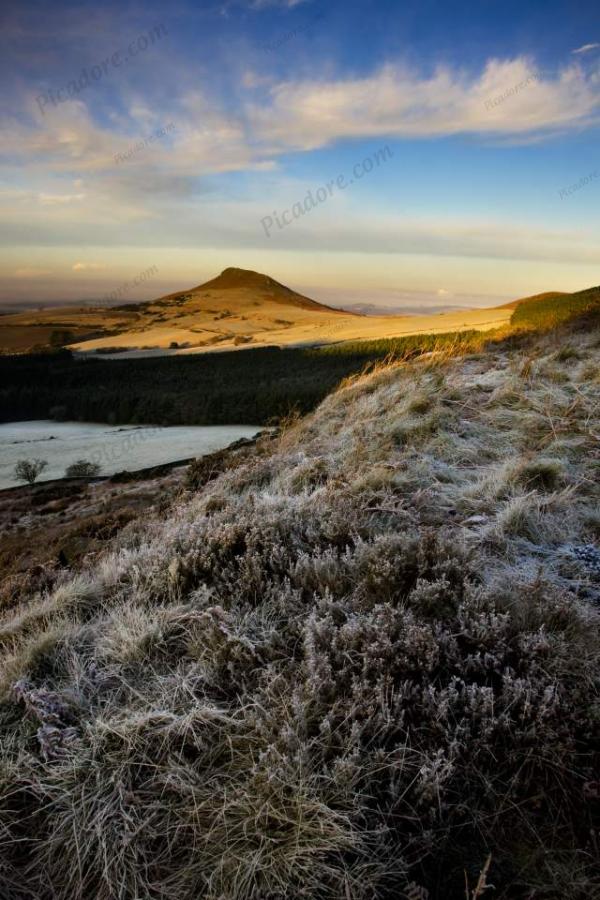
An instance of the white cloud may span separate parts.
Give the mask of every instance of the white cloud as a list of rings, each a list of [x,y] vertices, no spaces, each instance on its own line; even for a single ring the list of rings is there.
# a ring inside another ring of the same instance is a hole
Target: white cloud
[[[445,69],[426,77],[399,66],[387,66],[365,78],[288,81],[251,95],[255,100],[244,109],[224,112],[199,89],[174,97],[167,117],[163,109],[154,109],[157,122],[174,121],[173,141],[156,143],[131,164],[115,165],[114,156],[131,146],[137,126],[142,137],[152,125],[134,97],[118,124],[97,124],[82,101],[62,104],[53,117],[27,126],[15,118],[6,129],[7,150],[27,166],[27,189],[14,187],[0,191],[3,236],[14,244],[67,245],[74,249],[66,265],[77,259],[73,272],[94,272],[85,259],[89,247],[162,246],[166,222],[173,246],[207,246],[264,247],[260,219],[274,208],[288,208],[314,184],[292,184],[279,174],[272,179],[252,179],[248,194],[244,179],[230,192],[205,175],[238,171],[263,171],[277,168],[277,158],[291,149],[305,151],[341,140],[369,136],[385,140],[388,134],[408,139],[470,132],[505,140],[536,140],[550,132],[581,127],[596,120],[600,86],[600,68],[593,74],[573,64],[552,78],[539,75],[531,62],[520,60],[489,62],[476,76]],[[407,254],[567,261],[586,264],[598,261],[598,235],[551,233],[545,227],[522,233],[515,227],[475,222],[422,222],[365,213],[364,208],[354,208],[350,192],[272,239],[279,249],[312,252],[326,245],[333,251],[392,253],[401,245]],[[490,99],[505,97],[501,104],[489,107]],[[229,202],[232,196],[242,197],[237,204]],[[511,95],[510,88],[526,85]],[[137,124],[134,111],[143,117]]]
[[[104,264],[92,262],[76,262],[72,267],[72,271],[90,271],[103,270],[107,267]]]
[[[130,103],[127,116],[117,124],[97,124],[82,100],[67,101],[42,121],[34,115],[28,124],[16,118],[4,120],[2,156],[13,157],[31,167],[41,167],[45,173],[67,173],[78,190],[83,184],[82,175],[86,175],[86,190],[92,192],[91,177],[102,173],[107,182],[118,182],[120,196],[143,193],[147,204],[149,170],[152,183],[152,193],[160,194],[163,180],[171,190],[174,179],[195,179],[204,175],[269,167],[272,163],[267,154],[253,141],[242,116],[222,112],[198,89],[181,95],[171,104],[168,120],[158,108],[151,118],[146,107],[135,99]],[[118,167],[115,161],[119,154],[126,155],[137,141],[143,140],[156,125],[164,125],[166,120],[173,123],[169,141],[153,142],[130,165],[127,161]],[[87,194],[79,193],[44,193],[38,198],[43,205],[66,204],[83,199]]]
[[[41,193],[38,198],[40,203],[43,205],[58,205],[69,204],[74,202],[78,202],[84,199],[86,195],[84,193],[72,194],[59,194]]]
[[[582,46],[576,49],[572,50],[572,54],[584,54],[600,48],[600,43],[590,43]]]
[[[403,66],[387,65],[369,77],[353,79],[289,81],[272,87],[267,103],[250,105],[249,116],[262,140],[273,142],[276,147],[308,150],[324,146],[338,139],[371,136],[395,136],[403,138],[435,137],[464,133],[478,133],[482,135],[533,135],[591,124],[597,120],[600,101],[600,71],[586,74],[578,65],[570,65],[553,78],[541,76],[529,60],[518,58],[510,61],[490,60],[479,74],[471,77],[448,68],[440,68],[431,76],[421,76]]]
[[[265,87],[262,75],[246,69],[239,78],[248,91],[246,106],[227,112],[201,90],[191,90],[172,99],[168,119],[175,125],[169,141],[156,142],[136,157],[135,163],[115,167],[115,158],[165,119],[165,112],[130,96],[126,115],[117,122],[98,124],[82,100],[67,101],[41,121],[32,106],[29,125],[16,118],[6,121],[3,152],[47,173],[68,175],[77,192],[44,191],[37,199],[44,206],[68,206],[90,198],[96,189],[124,204],[134,198],[140,207],[148,209],[150,179],[154,198],[170,193],[190,195],[198,190],[198,178],[204,175],[274,168],[277,157],[292,150],[309,151],[345,139],[372,137],[424,138],[470,133],[501,140],[533,141],[565,129],[585,127],[598,121],[600,98],[600,68],[588,73],[574,63],[553,77],[542,77],[530,61],[522,58],[511,60],[490,60],[478,74],[470,75],[445,67],[426,77],[400,65],[388,65],[363,78],[288,81]],[[86,192],[81,191],[84,175]]]

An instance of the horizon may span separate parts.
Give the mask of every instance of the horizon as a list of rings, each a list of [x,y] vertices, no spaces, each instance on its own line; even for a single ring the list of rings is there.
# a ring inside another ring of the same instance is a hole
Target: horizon
[[[201,284],[229,265],[260,271],[318,301],[344,308],[359,304],[408,312],[493,306],[546,291],[576,291],[597,283],[600,239],[598,133],[600,93],[600,13],[593,5],[493,3],[482,9],[460,1],[450,11],[437,1],[401,9],[387,0],[368,16],[357,2],[324,6],[312,0],[225,0],[196,8],[186,0],[172,8],[58,3],[8,4],[5,17],[2,178],[3,248],[0,266],[0,310],[94,303],[116,291],[130,304]],[[152,267],[157,271],[150,280],[136,281]]]
[[[432,314],[455,310],[468,310],[476,304],[459,305],[449,299],[446,303],[441,293],[391,291],[384,292],[343,289],[320,290],[316,287],[283,285],[296,293],[337,309],[368,315],[382,316],[389,315],[417,315],[421,312]],[[143,294],[137,299],[128,299],[128,295],[136,291],[129,281],[114,288],[109,281],[104,293],[81,300],[76,297],[45,303],[31,299],[0,306],[0,316],[53,308],[60,309],[89,309],[101,307],[108,309],[125,305],[132,307],[183,291],[201,287],[227,270],[223,270],[219,273],[213,273],[197,285],[163,283],[154,283],[156,290]],[[489,302],[481,305],[492,308],[507,302],[507,297],[488,297]],[[142,284],[136,290],[147,290],[142,285],[156,274],[150,268],[143,275]],[[239,269],[252,274],[254,270]],[[269,273],[255,273],[269,277]],[[376,303],[381,298],[384,303]],[[155,293],[160,287],[160,294]],[[474,302],[480,298],[473,297]],[[235,269],[240,267],[225,267]]]

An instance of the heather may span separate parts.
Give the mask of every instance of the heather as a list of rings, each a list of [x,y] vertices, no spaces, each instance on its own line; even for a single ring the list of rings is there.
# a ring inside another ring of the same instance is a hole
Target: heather
[[[478,878],[490,897],[589,898],[597,893],[598,734],[599,482],[600,331],[594,319],[556,331],[388,361],[345,381],[307,417],[288,421],[279,436],[261,438],[255,450],[194,468],[186,490],[168,511],[119,532],[104,555],[4,611],[0,626],[0,896],[20,898],[170,898],[278,898],[461,898],[478,896]]]

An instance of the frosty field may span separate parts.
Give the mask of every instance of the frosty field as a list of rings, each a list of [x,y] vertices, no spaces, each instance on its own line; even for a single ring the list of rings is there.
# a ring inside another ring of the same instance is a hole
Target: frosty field
[[[203,455],[225,447],[238,439],[253,436],[260,427],[238,425],[224,426],[116,426],[92,423],[62,422],[41,420],[0,424],[0,490],[17,484],[13,474],[14,466],[19,459],[41,458],[49,463],[39,480],[48,480],[63,477],[67,466],[81,458],[97,462],[101,467],[101,474],[109,475],[126,469],[133,470]]]

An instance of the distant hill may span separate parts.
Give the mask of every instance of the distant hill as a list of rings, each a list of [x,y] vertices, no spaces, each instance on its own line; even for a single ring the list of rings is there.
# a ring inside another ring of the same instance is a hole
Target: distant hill
[[[266,274],[229,266],[217,276],[185,291],[179,291],[143,303],[124,303],[111,307],[50,308],[3,316],[0,325],[0,353],[27,353],[36,348],[67,346],[78,352],[143,356],[182,354],[251,347],[277,346],[282,347],[326,345],[349,341],[374,341],[423,334],[436,334],[474,329],[483,331],[507,325],[518,309],[536,304],[561,301],[571,295],[551,292],[517,300],[496,308],[431,310],[424,314],[414,310],[387,309],[383,315],[363,315],[374,310],[367,304],[360,308],[341,309],[326,305],[295,291]]]
[[[515,309],[520,305],[524,303],[529,303],[533,302],[551,300],[562,297],[569,296],[568,292],[546,292],[511,301],[497,308],[504,309]]]
[[[263,298],[273,303],[314,311],[324,311],[330,313],[341,313],[339,309],[328,306],[298,293],[267,275],[254,271],[229,266],[216,277],[185,292],[176,292],[165,296],[154,302],[162,302],[169,301],[180,302],[182,295],[191,300],[194,296],[215,292],[218,296],[222,292],[226,292],[222,299],[226,303],[241,297],[234,298],[233,292],[253,293],[254,298]]]
[[[310,346],[360,340],[375,340],[422,333],[437,333],[475,328],[485,330],[508,322],[509,310],[468,310],[435,315],[392,315],[368,318],[355,311],[330,307],[293,290],[265,274],[230,266],[214,278],[186,291],[173,293],[137,307],[140,319],[134,326],[92,340],[76,341],[71,346],[80,352],[123,353],[136,356],[175,353],[180,354],[248,347],[281,346]]]
[[[446,304],[430,305],[417,304],[409,305],[408,304],[393,306],[381,306],[376,303],[359,303],[347,304],[343,306],[344,310],[358,315],[383,317],[388,316],[412,316],[435,315],[447,312],[454,312],[472,309],[472,307],[467,307],[459,305]]]
[[[296,292],[267,275],[253,271],[239,268],[228,267],[218,276],[195,289],[199,291],[216,290],[214,291],[250,290],[259,294],[266,294],[272,302],[293,306],[303,309],[339,313],[343,311],[318,302]]]
[[[324,313],[328,319],[352,315],[322,304],[291,289],[265,274],[238,268],[228,268],[215,278],[183,292],[178,291],[147,302],[118,304],[111,307],[94,306],[33,309],[3,316],[0,326],[0,352],[21,353],[47,346],[73,345],[78,348],[104,351],[108,348],[123,350],[191,348],[209,347],[218,344],[236,346],[254,341],[262,334],[313,322],[323,325],[322,317]]]

